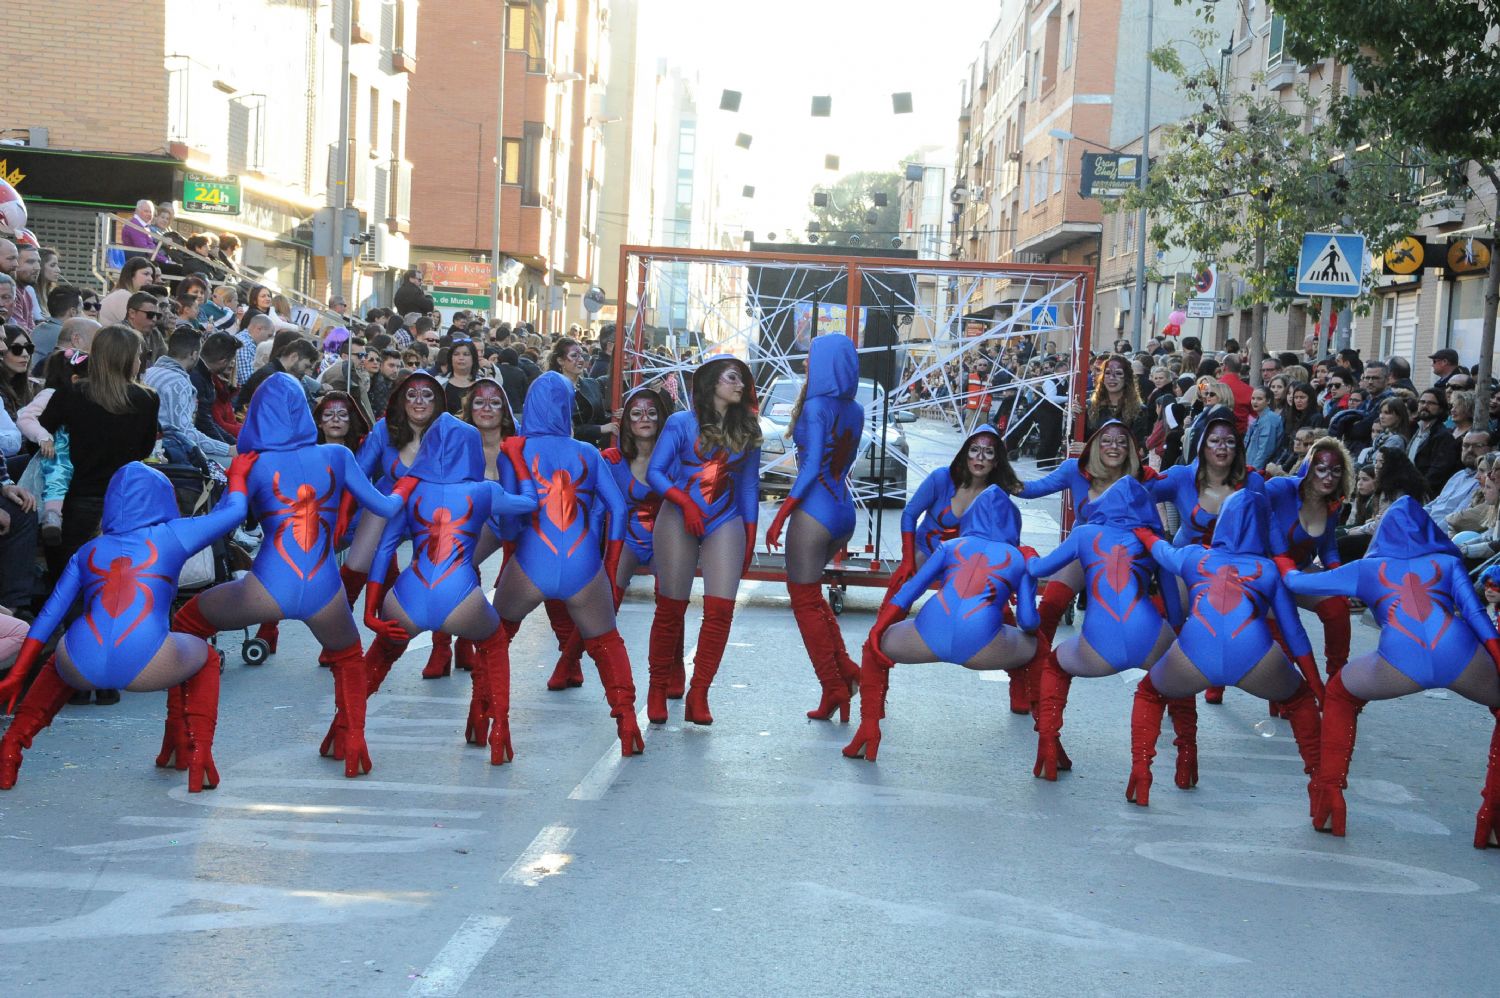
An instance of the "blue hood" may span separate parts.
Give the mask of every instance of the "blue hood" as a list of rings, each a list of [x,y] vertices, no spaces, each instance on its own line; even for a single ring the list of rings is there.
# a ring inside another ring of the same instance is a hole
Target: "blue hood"
[[[163,473],[138,461],[132,461],[119,468],[111,477],[104,499],[101,528],[105,534],[118,534],[173,520],[180,516],[174,487]]]
[[[1222,506],[1214,528],[1212,548],[1232,553],[1267,556],[1269,549],[1269,503],[1262,492],[1242,489],[1227,497]]]
[[[573,430],[572,419],[574,396],[574,385],[564,376],[557,372],[546,372],[534,381],[527,392],[523,413],[521,435],[526,436],[559,436],[571,438]]]
[[[238,451],[289,451],[311,446],[317,443],[317,431],[306,396],[298,380],[285,372],[277,372],[265,379],[251,398],[243,427],[237,441]]]
[[[808,375],[806,397],[829,397],[844,400],[854,400],[858,383],[858,356],[854,345],[844,334],[825,334],[812,339],[807,360]]]
[[[1459,558],[1461,554],[1450,538],[1442,532],[1422,506],[1410,496],[1403,496],[1388,508],[1381,518],[1373,539],[1366,552],[1365,558],[1413,559],[1435,555],[1444,555]]]
[[[1103,431],[1111,427],[1119,427],[1125,430],[1127,445],[1140,464],[1138,444],[1133,434],[1125,423],[1118,419],[1110,418],[1098,426],[1085,443],[1077,461],[1078,468],[1081,475],[1088,481],[1088,469],[1094,447]]]
[[[417,455],[409,470],[409,475],[426,482],[447,483],[484,480],[485,476],[483,442],[478,429],[445,412],[439,415],[423,436]]]
[[[961,536],[971,536],[1015,545],[1019,544],[1021,520],[1020,514],[1011,497],[998,486],[991,485],[981,492],[960,519],[959,531]]]
[[[1140,482],[1133,478],[1126,477],[1119,480],[1097,499],[1088,504],[1088,523],[1130,530],[1141,527],[1160,531],[1161,525],[1154,503]]]

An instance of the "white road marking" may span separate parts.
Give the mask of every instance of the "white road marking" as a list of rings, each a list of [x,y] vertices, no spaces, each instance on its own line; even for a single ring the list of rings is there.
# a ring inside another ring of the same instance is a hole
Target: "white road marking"
[[[334,821],[302,821],[215,817],[205,818],[174,818],[127,816],[118,820],[123,825],[171,829],[161,834],[75,846],[57,847],[62,851],[85,856],[111,856],[124,853],[181,848],[206,843],[215,847],[238,847],[327,854],[408,853],[456,847],[483,834],[479,829],[456,829],[437,824],[430,826],[375,824]]]
[[[569,800],[600,800],[604,795],[617,777],[625,757],[621,754],[618,739],[596,762],[584,778],[569,794]],[[643,741],[649,725],[646,710],[642,708],[637,715],[637,724],[643,734]]]
[[[1136,854],[1174,868],[1233,879],[1315,890],[1415,896],[1430,896],[1468,893],[1480,889],[1473,881],[1425,868],[1378,859],[1254,844],[1183,842],[1153,842],[1136,845]]]
[[[461,925],[411,987],[407,994],[416,998],[435,998],[458,995],[469,977],[493,946],[510,921],[508,917],[498,916],[470,915]]]
[[[575,829],[553,824],[543,828],[517,860],[501,875],[500,882],[535,888],[546,877],[558,874],[571,860],[571,856],[562,851],[575,834]]]

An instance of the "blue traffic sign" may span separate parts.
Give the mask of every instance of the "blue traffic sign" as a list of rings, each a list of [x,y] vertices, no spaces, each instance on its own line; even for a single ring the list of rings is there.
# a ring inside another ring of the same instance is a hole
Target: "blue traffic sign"
[[[1335,233],[1306,233],[1303,239],[1297,272],[1296,291],[1301,296],[1356,297],[1361,293],[1366,264],[1366,241],[1363,235]]]

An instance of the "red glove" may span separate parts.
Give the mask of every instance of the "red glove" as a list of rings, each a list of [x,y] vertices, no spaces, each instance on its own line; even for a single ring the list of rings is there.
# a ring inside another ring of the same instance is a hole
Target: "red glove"
[[[915,535],[910,532],[902,532],[901,537],[902,552],[901,561],[891,575],[889,586],[891,591],[898,589],[911,579],[915,573],[916,567]]]
[[[1294,571],[1298,570],[1294,561],[1288,555],[1279,555],[1272,558],[1283,577]]]
[[[619,564],[623,548],[623,540],[611,540],[607,543],[604,564],[604,569],[616,606],[619,605],[621,593],[617,580]]]
[[[882,606],[867,639],[866,646],[884,667],[889,668],[895,664],[880,648],[884,633],[895,623],[905,618],[908,611],[888,599]]]
[[[410,641],[410,636],[399,623],[393,620],[380,618],[378,614],[383,601],[385,587],[383,583],[368,582],[366,588],[364,621],[373,632],[394,644],[404,644]]]
[[[1133,532],[1137,538],[1145,547],[1148,553],[1154,543],[1161,539],[1156,533],[1148,528],[1142,527],[1135,527]]]
[[[340,542],[347,531],[354,512],[356,501],[352,493],[345,489],[338,506],[333,536],[336,545]]]
[[[410,476],[405,476],[397,481],[394,485],[391,493],[400,497],[405,502],[408,498],[420,480]]]
[[[243,494],[246,492],[246,477],[258,458],[258,452],[247,452],[238,454],[233,460],[227,470],[226,474],[229,490]]]
[[[509,459],[521,480],[529,479],[529,472],[526,464],[523,450],[526,440],[524,436],[511,436],[503,441],[501,445],[501,453]]]
[[[697,538],[703,538],[705,531],[705,525],[701,511],[688,494],[681,489],[673,486],[665,493],[664,498],[674,503],[682,513],[686,528],[691,535]]]
[[[1317,702],[1321,706],[1324,700],[1325,692],[1324,685],[1311,652],[1295,657],[1295,663],[1312,691]],[[1494,642],[1499,650],[1500,642]],[[1492,654],[1496,654],[1496,650],[1492,650]]]
[[[741,574],[742,579],[748,572],[754,556],[757,529],[757,524],[753,522],[744,523],[746,533],[745,550]]]
[[[1500,670],[1500,640],[1494,639],[1488,639],[1483,643],[1486,649],[1497,666],[1497,670]]]
[[[766,548],[769,553],[780,547],[780,535],[784,524],[792,512],[799,505],[800,500],[789,495],[779,508],[768,529],[766,539]]]
[[[4,713],[13,714],[22,689],[44,648],[43,642],[28,636],[24,641],[15,661],[5,679],[0,681],[0,704],[4,704]]]

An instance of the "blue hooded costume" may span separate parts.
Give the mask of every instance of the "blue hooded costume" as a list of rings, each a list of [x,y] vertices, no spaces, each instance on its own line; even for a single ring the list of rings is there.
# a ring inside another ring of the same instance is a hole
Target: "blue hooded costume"
[[[1311,469],[1310,462],[1305,461],[1294,475],[1273,478],[1265,482],[1264,489],[1271,509],[1271,546],[1273,551],[1290,559],[1299,570],[1305,570],[1317,559],[1325,569],[1337,568],[1341,563],[1337,547],[1336,526],[1339,520],[1342,503],[1330,505],[1324,532],[1317,537],[1310,536],[1303,527],[1300,518],[1302,502],[1301,489]]]
[[[251,570],[278,605],[284,618],[307,619],[325,607],[343,589],[334,555],[337,512],[346,487],[358,503],[378,516],[387,517],[399,510],[401,501],[373,487],[350,450],[338,444],[316,444],[317,432],[302,388],[294,377],[279,372],[266,379],[253,395],[237,444],[240,453],[253,452],[260,455],[246,480],[250,507],[263,526],[264,538]]]
[[[960,445],[956,456],[949,466],[936,469],[929,474],[911,496],[903,510],[901,518],[901,533],[914,535],[915,551],[929,556],[942,542],[960,536],[960,514],[955,514],[951,506],[957,490],[954,479],[956,472],[967,459],[967,450],[976,437],[987,434],[999,441],[1003,439],[997,428],[984,424],[968,435]]]
[[[666,421],[648,467],[648,483],[657,494],[665,497],[670,489],[676,488],[687,494],[703,516],[704,538],[737,517],[747,526],[758,523],[760,450],[758,445],[738,452],[730,452],[721,447],[713,447],[704,453],[699,446],[700,427],[695,412],[691,409],[674,413]],[[714,391],[715,385],[707,383],[706,372],[715,361],[728,360],[738,367],[745,384],[746,400],[754,406],[754,385],[748,366],[738,359],[727,355],[715,355],[705,359],[694,375],[694,398],[701,398]]]
[[[1027,569],[1035,579],[1051,575],[1076,559],[1084,569],[1089,602],[1081,633],[1095,653],[1117,671],[1132,668],[1146,668],[1160,637],[1163,617],[1148,595],[1156,565],[1133,531],[1142,528],[1160,532],[1161,526],[1154,505],[1142,484],[1133,478],[1122,478],[1087,506],[1088,521],[1075,526],[1066,539],[1047,556],[1028,562]],[[1176,601],[1176,585],[1163,587],[1163,595]]]
[[[623,541],[630,510],[608,465],[596,447],[572,439],[573,385],[560,373],[546,372],[529,388],[522,416],[523,456],[537,500],[528,517],[518,523],[513,519],[497,536],[516,537],[515,562],[546,599],[567,600],[595,578],[603,564],[603,539],[599,535],[600,516],[608,514],[608,541]],[[517,486],[515,469],[507,461],[500,463],[501,485],[512,494],[523,491]]]
[[[1426,689],[1450,686],[1469,665],[1481,643],[1499,637],[1468,577],[1459,551],[1415,499],[1403,495],[1385,513],[1363,558],[1329,572],[1288,574],[1286,584],[1294,593],[1318,597],[1355,595],[1367,604],[1381,629],[1378,652],[1384,660]]]
[[[510,494],[496,482],[486,480],[483,445],[479,430],[444,412],[428,428],[406,478],[413,483],[403,507],[387,519],[372,565],[370,583],[383,585],[397,546],[409,538],[414,550],[410,564],[398,575],[390,589],[411,621],[421,629],[437,631],[467,596],[481,585],[472,556],[482,528],[494,517],[523,515],[537,509],[536,489],[529,480],[519,484],[518,494]]]
[[[1014,545],[1020,531],[1020,515],[1013,501],[999,486],[988,486],[974,501],[964,517],[964,531],[959,537],[942,542],[912,578],[889,601],[907,612],[919,596],[935,581],[941,579],[937,594],[923,605],[914,622],[918,632],[934,654],[944,661],[963,664],[990,643],[1005,625],[1004,610],[1014,594],[1016,601],[1016,622],[1023,631],[1034,632],[1038,626],[1034,580],[1026,570],[1023,553]]]
[[[442,412],[446,398],[444,386],[433,376],[422,370],[406,375],[392,390],[387,403],[385,415],[380,418],[364,440],[359,450],[358,461],[368,479],[376,483],[380,490],[388,495],[396,482],[407,474],[408,468],[401,460],[399,450],[390,439],[387,420],[397,407],[403,405],[406,388],[425,382],[434,392],[434,411]]]
[[[1182,524],[1172,541],[1175,546],[1198,545],[1207,546],[1213,537],[1218,514],[1206,510],[1201,506],[1197,477],[1205,446],[1213,425],[1224,424],[1234,429],[1233,417],[1221,409],[1226,415],[1208,414],[1206,423],[1196,432],[1196,452],[1194,461],[1190,464],[1173,466],[1160,477],[1149,482],[1147,486],[1154,502],[1170,502],[1176,507]],[[1247,469],[1246,479],[1236,489],[1263,492],[1264,480],[1256,470]],[[1236,431],[1235,445],[1243,454],[1243,442]]]
[[[82,597],[82,611],[67,627],[63,641],[75,669],[97,689],[117,689],[129,686],[161,648],[169,633],[172,604],[183,565],[195,553],[234,529],[246,517],[245,495],[231,490],[210,513],[196,517],[180,517],[174,487],[162,473],[139,462],[130,462],[115,472],[105,493],[100,536],[89,541],[72,556],[28,634],[43,643],[53,635],[76,600]],[[297,390],[305,413],[307,404],[299,386]]]
[[[1062,462],[1052,471],[1040,479],[1024,483],[1018,495],[1022,498],[1040,498],[1066,490],[1072,505],[1075,525],[1088,521],[1089,496],[1092,483],[1085,471],[1090,461],[1090,455],[1102,431],[1111,426],[1116,426],[1125,430],[1131,447],[1136,448],[1137,444],[1130,428],[1118,419],[1108,419],[1091,434],[1080,457],[1068,459]]]
[[[616,446],[601,452],[619,490],[628,503],[629,511],[625,536],[625,546],[631,550],[639,565],[649,565],[654,557],[653,532],[662,499],[648,484],[635,478],[630,462]],[[622,402],[623,409],[628,412],[635,398],[648,395],[655,401],[662,421],[668,418],[671,407],[661,393],[653,389],[637,388],[627,393]]]
[[[788,497],[797,501],[799,508],[821,523],[833,538],[847,537],[854,529],[855,510],[847,479],[860,448],[865,410],[855,399],[858,382],[858,355],[853,343],[843,334],[828,334],[812,339],[807,362],[808,376],[802,411],[792,433],[798,457],[798,471]]]
[[[1193,545],[1175,547],[1157,539],[1150,547],[1150,554],[1162,568],[1184,579],[1189,588],[1189,610],[1179,634],[1178,647],[1213,687],[1237,684],[1262,658],[1274,643],[1268,620],[1273,612],[1293,657],[1309,656],[1311,647],[1294,602],[1273,561],[1267,556],[1269,508],[1262,492],[1243,489],[1226,498],[1216,519],[1210,548]]]

